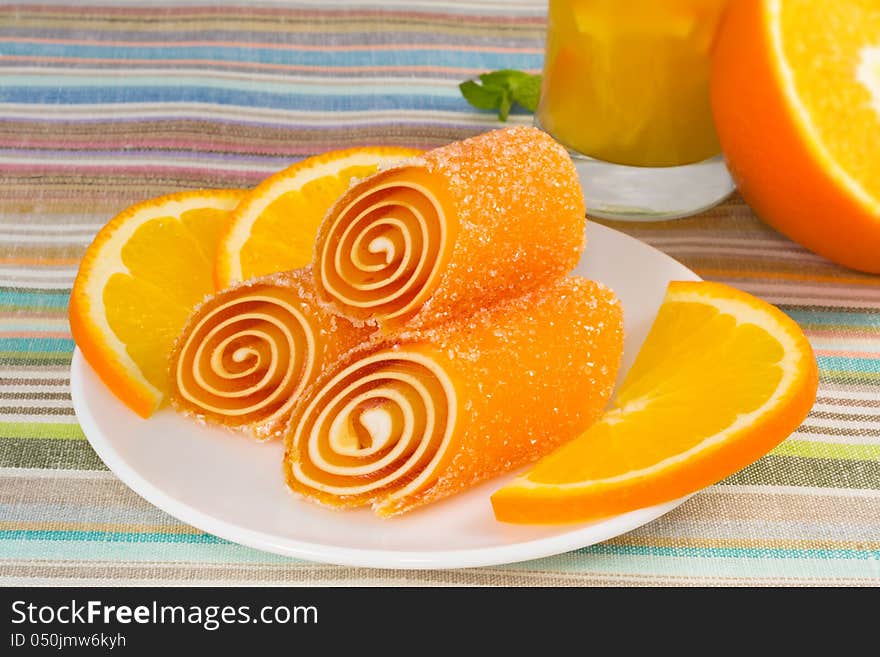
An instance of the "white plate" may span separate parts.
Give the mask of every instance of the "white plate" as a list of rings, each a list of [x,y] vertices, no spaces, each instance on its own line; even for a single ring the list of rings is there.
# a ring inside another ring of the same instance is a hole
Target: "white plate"
[[[278,442],[259,444],[221,429],[204,427],[164,409],[149,420],[139,419],[105,388],[77,349],[71,365],[71,385],[74,407],[86,437],[103,461],[125,483],[151,503],[183,521],[225,539],[270,552],[317,561],[356,566],[391,568],[449,568],[494,565],[547,556],[604,541],[640,526],[675,508],[681,500],[586,524],[546,526],[516,526],[495,521],[488,496],[514,476],[499,477],[472,490],[393,520],[380,520],[369,511],[331,511],[294,498],[286,489],[281,470],[282,445]],[[671,258],[637,240],[593,222],[588,227],[589,247],[575,272],[604,282],[621,297],[625,312],[626,338],[621,377],[629,368],[655,316],[670,280],[699,280],[695,274]]]

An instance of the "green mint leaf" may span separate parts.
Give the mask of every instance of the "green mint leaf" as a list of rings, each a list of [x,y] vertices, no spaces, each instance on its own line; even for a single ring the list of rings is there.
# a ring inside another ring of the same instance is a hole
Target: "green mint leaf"
[[[498,110],[498,116],[501,121],[506,121],[514,102],[529,111],[534,112],[537,108],[541,82],[541,76],[510,69],[503,69],[479,75],[479,82],[472,80],[465,81],[459,85],[462,95],[470,104],[479,109],[490,110]]]
[[[479,75],[480,79],[484,86],[498,88],[511,88],[515,86],[524,78],[530,75],[520,71],[508,69],[503,69]]]
[[[512,103],[512,93],[506,89],[502,94],[500,103],[498,108],[499,110],[498,117],[503,122],[507,120]]]
[[[542,79],[540,75],[527,75],[514,86],[512,92],[513,100],[524,108],[532,112],[536,111],[539,99]]]
[[[478,84],[472,80],[468,80],[459,85],[460,90],[464,98],[473,106],[479,109],[488,110],[498,109],[500,105],[502,93],[500,90],[485,87]]]

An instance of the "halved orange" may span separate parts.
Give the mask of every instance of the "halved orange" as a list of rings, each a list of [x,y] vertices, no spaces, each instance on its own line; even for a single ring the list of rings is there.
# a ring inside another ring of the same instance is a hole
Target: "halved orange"
[[[311,263],[315,239],[320,222],[333,203],[348,187],[353,179],[374,174],[379,166],[396,162],[420,154],[419,150],[397,147],[364,147],[329,152],[303,160],[269,177],[252,190],[236,209],[220,241],[216,254],[215,282],[219,290],[235,282],[275,272],[297,269]]]
[[[140,416],[147,417],[160,405],[168,388],[167,361],[173,343],[195,305],[214,291],[213,278],[214,253],[221,233],[230,215],[245,193],[238,190],[206,190],[177,193],[142,202],[123,211],[102,228],[84,254],[70,297],[69,318],[72,334],[83,355],[113,393]]]
[[[722,149],[741,195],[764,221],[807,248],[838,263],[865,272],[880,273],[880,5],[874,0],[738,0],[729,3],[714,44],[711,86],[712,109]]]
[[[524,523],[551,523],[591,520],[671,501],[715,483],[760,458],[798,427],[814,404],[818,380],[817,366],[810,344],[796,323],[776,308],[752,296],[722,284],[706,282],[672,282],[652,327],[610,409],[585,433],[546,456],[530,470],[491,496],[495,515],[501,521]]]

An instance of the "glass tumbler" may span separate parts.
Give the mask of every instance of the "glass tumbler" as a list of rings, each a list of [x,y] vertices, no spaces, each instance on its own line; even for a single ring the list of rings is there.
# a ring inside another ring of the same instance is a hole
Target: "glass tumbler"
[[[724,164],[711,114],[709,96],[710,51],[717,26],[727,0],[550,0],[543,81],[536,123],[569,149],[581,176],[589,214],[610,219],[643,221],[668,219],[695,214],[722,201],[735,188]]]

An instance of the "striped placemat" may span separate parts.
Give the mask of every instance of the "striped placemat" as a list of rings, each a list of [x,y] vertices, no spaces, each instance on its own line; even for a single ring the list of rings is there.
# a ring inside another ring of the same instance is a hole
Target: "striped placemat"
[[[649,525],[606,543],[551,558],[503,567],[436,572],[354,569],[302,562],[240,547],[189,527],[144,502],[109,473],[85,440],[70,406],[68,370],[73,345],[66,320],[67,298],[82,250],[105,220],[132,202],[170,191],[203,187],[246,187],[303,156],[333,148],[376,143],[429,147],[497,126],[493,116],[473,111],[459,96],[457,82],[484,70],[500,68],[541,69],[545,3],[532,0],[382,0],[226,3],[221,0],[153,3],[93,0],[89,5],[25,1],[0,5],[0,482],[0,584],[142,583],[375,584],[864,584],[880,585],[880,279],[843,270],[809,253],[763,226],[737,197],[701,217],[657,224],[610,224],[665,251],[708,279],[724,281],[778,304],[805,329],[817,353],[822,377],[818,403],[805,424],[772,454]]]

